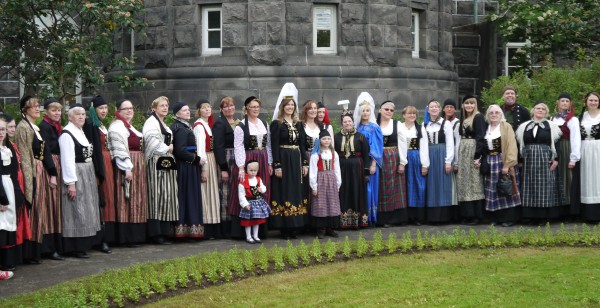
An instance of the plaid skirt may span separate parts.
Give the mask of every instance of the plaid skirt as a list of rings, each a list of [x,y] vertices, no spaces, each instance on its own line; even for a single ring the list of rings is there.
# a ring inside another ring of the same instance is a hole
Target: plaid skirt
[[[456,183],[457,193],[459,202],[482,200],[485,198],[483,184],[483,177],[477,168],[473,167],[473,158],[475,154],[476,147],[476,143],[475,139],[462,139],[460,144],[458,158],[458,172],[456,176],[457,180]]]
[[[406,182],[404,173],[401,175],[397,173],[397,167],[400,163],[399,153],[397,148],[392,148],[390,149],[384,149],[383,158],[383,165],[380,173],[379,192],[379,199],[378,212],[390,212],[407,207],[406,194]]]
[[[408,150],[408,158],[407,156],[408,163],[406,167],[405,173],[407,192],[407,199],[408,207],[416,207],[423,208],[425,207],[426,189],[426,177],[422,175],[421,171],[421,167],[420,156],[419,150]]]
[[[551,146],[539,144],[526,145],[522,154],[524,163],[523,166],[523,184],[522,203],[523,207],[544,208],[559,206],[563,204],[563,196],[561,184],[558,175],[558,168],[551,172],[549,163],[552,158]]]
[[[244,220],[259,219],[265,219],[269,217],[271,210],[269,206],[264,199],[260,198],[255,200],[249,200],[250,210],[248,210],[241,208],[239,217]]]
[[[228,165],[229,177],[229,181],[224,181],[220,180],[219,183],[220,205],[221,207],[220,213],[221,217],[221,222],[232,221],[228,211],[228,200],[230,192],[233,188],[232,189],[233,178],[232,174],[234,169],[236,165],[235,163],[234,148],[226,148],[225,151],[226,161]]]
[[[500,196],[497,192],[497,184],[500,178],[503,165],[501,155],[491,156],[487,155],[486,158],[490,166],[490,174],[484,177],[485,193],[485,209],[488,211],[496,211],[515,207],[521,205],[521,201],[519,193],[509,197]]]
[[[335,217],[341,215],[340,202],[337,186],[337,182],[334,170],[325,170],[323,171],[319,171],[317,177],[318,190],[318,195],[311,198],[311,215],[314,217]]]

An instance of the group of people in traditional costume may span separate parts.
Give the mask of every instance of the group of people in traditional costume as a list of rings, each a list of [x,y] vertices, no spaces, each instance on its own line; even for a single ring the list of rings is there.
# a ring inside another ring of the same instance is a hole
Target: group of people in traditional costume
[[[437,224],[461,221],[471,225],[488,222],[508,227],[521,220],[539,224],[558,219],[578,219],[591,222],[600,222],[600,161],[600,124],[599,93],[589,92],[584,99],[584,110],[577,116],[569,93],[559,95],[554,116],[544,102],[536,102],[531,112],[516,102],[516,88],[505,86],[502,106],[492,104],[483,112],[477,97],[465,96],[460,107],[455,99],[429,101],[421,124],[416,106],[406,106],[401,109],[402,122],[395,116],[396,104],[388,99],[377,106],[368,92],[360,92],[353,110],[348,109],[349,101],[341,101],[340,131],[334,131],[324,104],[311,99],[299,106],[298,89],[290,82],[281,89],[270,123],[260,118],[262,101],[253,95],[244,101],[242,120],[236,119],[236,103],[230,96],[219,100],[220,116],[215,116],[211,102],[201,98],[193,107],[183,102],[170,103],[168,97],[160,96],[151,103],[152,111],[140,132],[132,123],[135,110],[132,100],[118,100],[112,123],[106,123],[110,107],[100,95],[93,98],[87,111],[80,103],[69,106],[67,126],[60,125],[64,107],[56,100],[25,96],[20,101],[22,120],[17,124],[9,114],[0,115],[0,176],[0,280],[12,278],[15,266],[23,263],[40,264],[42,257],[62,261],[65,255],[87,259],[92,246],[105,253],[111,253],[110,245],[137,246],[148,241],[165,245],[178,238],[188,241],[204,238],[244,238],[249,244],[260,243],[269,230],[277,230],[287,240],[309,230],[319,238],[339,236],[335,230],[422,223]],[[172,125],[165,124],[170,114]]]

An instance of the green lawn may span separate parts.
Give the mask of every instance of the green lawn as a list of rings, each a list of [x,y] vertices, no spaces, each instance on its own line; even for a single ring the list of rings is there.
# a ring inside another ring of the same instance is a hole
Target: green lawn
[[[513,249],[489,249],[457,251],[446,251],[378,257],[318,266],[260,277],[256,277],[233,283],[191,292],[149,305],[153,307],[180,307],[184,306],[213,307],[233,306],[242,307],[298,307],[331,307],[335,306],[354,307],[374,306],[469,307],[600,307],[600,251],[596,248],[553,248],[545,250],[534,248],[517,248]]]

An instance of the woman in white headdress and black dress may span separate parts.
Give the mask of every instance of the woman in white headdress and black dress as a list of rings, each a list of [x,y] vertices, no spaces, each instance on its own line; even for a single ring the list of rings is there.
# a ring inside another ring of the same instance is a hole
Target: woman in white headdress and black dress
[[[295,238],[299,230],[308,223],[308,201],[303,192],[302,185],[304,178],[308,173],[308,160],[306,156],[304,128],[298,118],[297,97],[297,90],[293,84],[287,82],[281,91],[270,128],[271,134],[274,176],[272,176],[271,189],[271,215],[269,219],[269,227],[280,231],[283,238]]]
[[[220,117],[215,119],[214,125],[212,129],[214,140],[214,152],[220,171],[219,191],[220,195],[221,232],[224,237],[229,237],[231,232],[231,218],[228,209],[229,191],[237,189],[231,186],[233,181],[232,173],[235,167],[234,140],[234,129],[240,121],[234,118],[236,110],[235,102],[232,97],[226,96],[221,99],[220,106]]]
[[[143,135],[131,123],[134,116],[134,108],[132,102],[126,99],[121,99],[116,105],[115,117],[108,130],[109,134],[111,156],[116,166],[115,174],[117,227],[118,242],[131,247],[135,247],[146,241],[147,235],[146,224],[148,212],[146,166],[143,150]]]
[[[204,231],[202,209],[201,174],[200,158],[197,154],[196,138],[192,128],[188,121],[191,119],[191,112],[189,106],[182,102],[176,102],[173,106],[174,121],[170,128],[173,133],[173,153],[176,158],[179,211],[179,219],[175,226],[175,238],[199,239],[204,237]]]
[[[108,136],[108,131],[103,122],[108,113],[108,105],[102,96],[98,95],[92,99],[89,109],[89,119],[84,125],[83,129],[87,138],[94,147],[94,152],[92,157],[94,165],[98,187],[99,204],[101,224],[101,231],[98,236],[99,238],[99,251],[106,253],[113,253],[108,244],[116,241],[116,236],[115,225],[116,219],[115,194],[114,171],[109,149]]]
[[[561,128],[562,135],[558,144],[559,162],[558,169],[560,180],[564,189],[565,201],[565,205],[569,206],[569,213],[564,213],[572,218],[579,217],[581,197],[580,188],[580,172],[579,163],[581,155],[581,135],[579,118],[575,116],[574,105],[569,93],[561,93],[558,98],[556,104],[556,113],[550,120]]]
[[[600,158],[600,94],[597,92],[591,92],[586,95],[584,103],[584,111],[580,116],[580,125],[582,142],[581,148],[581,219],[585,221],[596,223],[600,221]]]
[[[521,124],[516,132],[516,137],[520,147],[520,153],[523,163],[522,206],[522,217],[542,225],[551,220],[558,218],[569,209],[564,205],[563,189],[558,174],[558,153],[556,149],[556,144],[559,140],[562,133],[556,124],[547,120],[549,109],[544,102],[538,101],[532,109],[532,119]]]
[[[452,164],[454,157],[454,133],[452,124],[441,115],[441,107],[438,101],[432,99],[428,104],[428,108],[426,114],[426,121],[425,125],[429,140],[429,146],[430,166],[427,176],[427,187],[426,220],[433,224],[449,222],[453,220],[455,216],[455,207],[453,206],[452,171]]]
[[[380,128],[377,124],[375,116],[375,106],[374,101],[370,94],[366,92],[362,92],[357,99],[354,112],[355,124],[357,131],[363,134],[368,142],[370,151],[369,154],[370,159],[368,168],[370,174],[367,185],[367,206],[369,222],[369,226],[374,226],[377,222],[377,217],[379,198],[379,177],[382,166],[383,152],[383,136]]]
[[[81,104],[73,104],[68,111],[69,122],[65,127],[59,139],[59,144],[61,152],[62,180],[64,186],[62,190],[62,199],[63,209],[62,214],[64,250],[79,258],[89,258],[87,252],[98,241],[97,233],[101,230],[100,221],[98,190],[94,166],[92,159],[94,149],[92,144],[87,139],[82,129],[86,118],[86,112]]]
[[[57,188],[57,177],[58,173],[47,145],[40,133],[40,129],[35,123],[40,114],[40,99],[29,96],[25,96],[20,102],[21,111],[23,116],[16,129],[15,141],[22,158],[21,165],[24,177],[25,189],[25,199],[31,206],[30,216],[32,235],[32,241],[24,246],[24,254],[27,258],[26,262],[38,264],[42,252],[51,253],[50,258],[56,260],[65,259],[58,253],[62,248],[62,242],[61,235],[62,229],[60,213],[60,204],[49,200],[51,196]]]
[[[153,101],[151,106],[152,112],[150,116],[144,124],[142,132],[144,140],[144,153],[146,161],[146,170],[148,194],[147,236],[153,240],[157,245],[171,244],[165,237],[172,234],[172,225],[178,221],[179,212],[177,194],[177,175],[175,161],[173,156],[172,131],[164,122],[164,118],[169,114],[169,102],[168,98],[164,96],[160,96]]]
[[[339,157],[342,184],[339,191],[339,195],[341,210],[341,229],[356,229],[369,226],[367,203],[366,182],[370,175],[370,168],[369,145],[368,141],[363,134],[358,132],[354,126],[353,115],[352,111],[344,110],[341,116],[342,128],[340,132],[336,134],[334,140],[335,144],[334,147]]]
[[[458,162],[458,171],[456,175],[456,187],[459,205],[460,217],[467,223],[471,225],[477,225],[484,217],[485,199],[483,178],[478,165],[484,157],[485,147],[485,139],[486,125],[484,117],[478,110],[478,102],[476,98],[472,96],[464,96],[461,110],[462,114],[459,127],[460,137],[460,142],[458,146],[458,157],[454,160]]]
[[[220,171],[218,168],[213,149],[214,147],[214,141],[212,129],[213,123],[212,108],[210,102],[206,99],[200,99],[196,106],[196,116],[198,117],[193,126],[194,133],[196,137],[197,154],[200,158],[202,167],[201,179],[203,207],[203,220],[206,238],[218,238],[223,236],[220,233],[221,211],[219,191],[218,185],[220,181]]]
[[[232,170],[232,187],[237,187],[240,182],[244,181],[245,177],[245,164],[252,159],[258,161],[260,166],[259,175],[267,189],[263,197],[269,205],[271,191],[270,187],[271,177],[273,170],[272,166],[271,141],[271,137],[267,123],[259,118],[261,105],[262,103],[256,96],[250,96],[245,100],[244,105],[245,118],[239,123],[234,130],[234,150],[236,167]],[[240,207],[238,193],[238,189],[231,189],[229,194],[228,209],[232,222],[231,237],[237,238],[241,238],[245,237],[245,232],[239,217],[240,211]],[[266,224],[261,224],[259,232],[261,238],[266,238]]]
[[[378,224],[387,227],[394,225],[403,224],[408,222],[408,215],[405,172],[405,167],[408,163],[406,155],[407,149],[406,139],[401,128],[401,123],[393,119],[395,104],[391,101],[385,101],[380,106],[377,122],[381,129],[383,137],[383,153],[382,166],[380,174],[378,214],[377,213]]]

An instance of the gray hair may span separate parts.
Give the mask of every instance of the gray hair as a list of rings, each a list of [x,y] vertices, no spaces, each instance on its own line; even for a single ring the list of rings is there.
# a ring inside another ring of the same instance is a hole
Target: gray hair
[[[82,107],[71,107],[68,111],[68,116],[70,116],[74,115],[75,112],[78,111],[82,110],[85,114],[85,109]]]
[[[496,110],[500,112],[501,116],[501,122],[506,122],[506,119],[502,109],[499,105],[495,104],[492,104],[487,108],[486,113],[485,119],[489,124],[489,114],[492,110]]]

